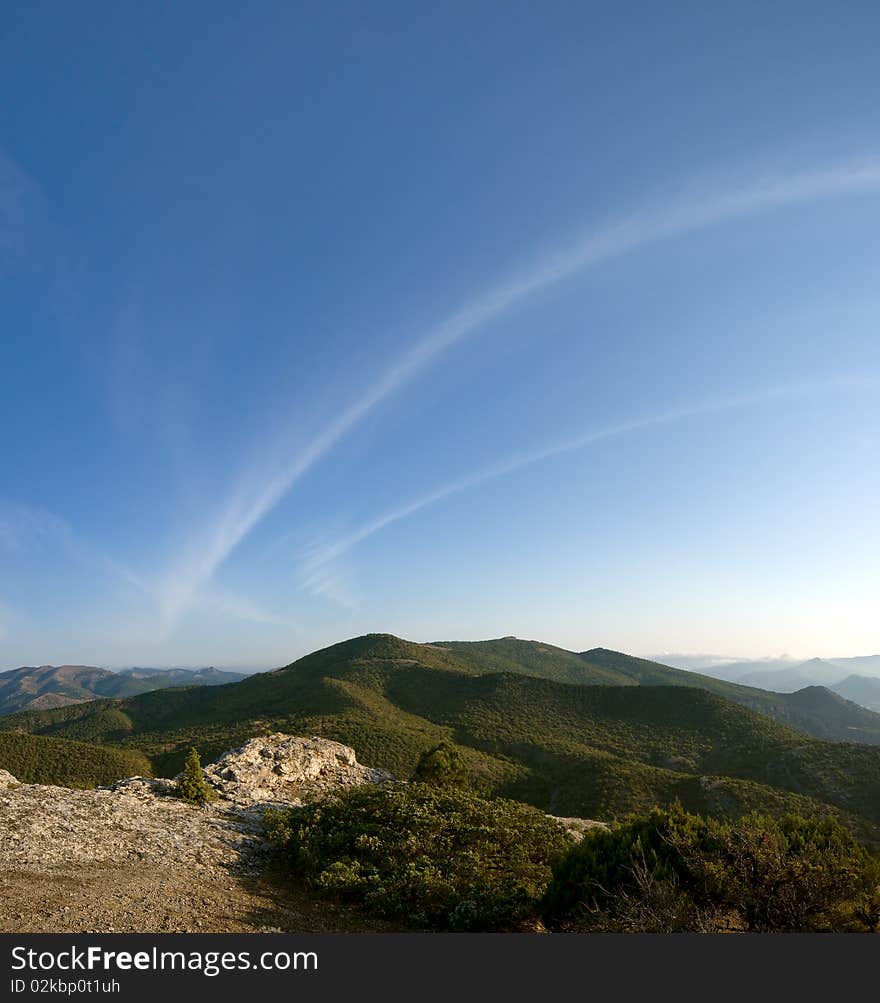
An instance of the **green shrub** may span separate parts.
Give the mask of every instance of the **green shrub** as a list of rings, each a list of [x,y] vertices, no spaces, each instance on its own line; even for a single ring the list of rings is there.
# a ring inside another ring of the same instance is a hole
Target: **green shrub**
[[[460,749],[453,743],[445,740],[422,753],[415,768],[412,779],[418,782],[439,787],[466,787],[469,781],[469,770],[467,761]]]
[[[196,748],[191,748],[186,760],[183,772],[177,783],[177,792],[182,799],[191,804],[201,806],[214,799],[214,790],[205,778]]]
[[[271,841],[282,851],[293,876],[322,891],[362,905],[379,917],[404,920],[408,926],[439,930],[501,930],[522,928],[535,918],[535,907],[551,876],[551,863],[571,845],[571,838],[559,824],[534,808],[504,800],[485,800],[465,791],[413,783],[352,789],[335,799],[267,816],[267,832]]]
[[[880,861],[871,855],[836,820],[787,816],[779,820],[753,813],[733,823],[702,818],[675,807],[622,823],[609,832],[592,834],[557,863],[542,906],[546,922],[560,929],[638,932],[712,931],[727,930],[765,931],[876,930],[880,921]]]

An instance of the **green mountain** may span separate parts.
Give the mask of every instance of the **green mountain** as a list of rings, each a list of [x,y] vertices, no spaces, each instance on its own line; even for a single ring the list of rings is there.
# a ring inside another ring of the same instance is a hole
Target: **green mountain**
[[[0,728],[137,749],[150,756],[157,773],[176,772],[189,745],[197,745],[204,761],[258,733],[276,730],[334,738],[353,746],[362,761],[408,777],[423,749],[446,737],[464,749],[478,787],[535,804],[553,813],[606,819],[679,799],[689,810],[735,816],[751,809],[833,813],[873,840],[880,837],[880,747],[824,742],[806,736],[720,693],[701,688],[701,677],[600,649],[581,655],[537,643],[504,639],[494,642],[415,644],[387,635],[367,635],[315,652],[282,669],[224,686],[157,691],[122,700],[107,700],[15,715],[0,720]],[[680,677],[698,681],[686,686]]]
[[[22,783],[47,784],[85,788],[106,785],[133,775],[151,776],[150,762],[143,754],[131,749],[123,750],[45,736],[17,733],[0,733],[0,769],[6,770]]]
[[[674,668],[655,662],[604,649],[599,648],[581,653],[581,657],[590,664],[603,669],[616,672],[638,685],[652,685],[699,687],[743,705],[810,736],[829,741],[880,744],[880,715],[856,704],[824,687],[810,686],[793,693],[775,693],[693,672]]]
[[[676,668],[602,648],[576,653],[538,642],[507,638],[475,642],[437,642],[433,647],[453,654],[473,672],[518,672],[562,682],[586,685],[669,686],[699,687],[741,704],[811,736],[827,740],[880,744],[880,714],[873,713],[822,687],[811,687],[808,693],[775,693]]]
[[[586,654],[580,654],[540,642],[524,640],[513,637],[506,637],[495,640],[471,642],[442,641],[431,646],[438,650],[448,652],[469,671],[480,673],[516,672],[567,683],[587,685],[638,685],[639,681],[626,672],[611,665],[602,665],[600,661],[591,661]]]

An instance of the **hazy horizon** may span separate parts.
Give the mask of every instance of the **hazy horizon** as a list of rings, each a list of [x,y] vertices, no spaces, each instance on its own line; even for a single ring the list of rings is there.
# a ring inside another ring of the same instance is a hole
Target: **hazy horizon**
[[[880,136],[876,127],[878,9],[841,9],[831,20],[805,7],[620,11],[561,5],[415,7],[259,6],[192,4],[160,9],[123,5],[89,19],[73,6],[10,11],[0,42],[0,79],[10,95],[0,114],[0,664],[277,666],[333,642],[377,630],[425,640],[522,636],[577,650],[598,646],[640,654],[736,651],[735,657],[852,657],[880,650],[880,337]]]

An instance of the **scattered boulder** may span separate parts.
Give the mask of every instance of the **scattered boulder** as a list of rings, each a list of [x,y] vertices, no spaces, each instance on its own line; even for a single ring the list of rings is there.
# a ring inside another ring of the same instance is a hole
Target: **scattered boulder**
[[[5,770],[0,769],[0,789],[7,789],[7,788],[19,786],[19,782],[12,774]]]
[[[144,798],[159,796],[168,796],[176,793],[176,783],[172,780],[161,778],[150,778],[135,776],[118,781],[106,789],[116,792],[125,793]]]

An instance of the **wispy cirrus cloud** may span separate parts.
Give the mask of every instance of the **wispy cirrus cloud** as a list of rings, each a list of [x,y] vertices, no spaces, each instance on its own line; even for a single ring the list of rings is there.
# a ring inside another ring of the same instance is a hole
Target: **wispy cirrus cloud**
[[[601,263],[668,240],[754,214],[846,195],[880,190],[880,158],[870,157],[811,170],[765,172],[728,186],[687,188],[662,204],[639,209],[586,234],[489,287],[418,336],[369,385],[366,390],[321,430],[309,443],[283,462],[253,465],[237,479],[214,517],[193,536],[190,544],[169,569],[160,586],[163,623],[167,629],[185,612],[228,556],[289,491],[292,486],[374,410],[430,366],[449,349],[497,321],[534,296]]]
[[[10,251],[16,247],[27,231],[38,189],[32,179],[9,157],[0,150],[0,251]]]
[[[525,452],[521,452],[466,476],[452,481],[401,506],[393,508],[349,533],[329,542],[315,544],[305,552],[301,567],[301,587],[312,594],[338,601],[333,589],[326,586],[335,582],[341,573],[338,566],[341,559],[359,544],[390,526],[448,498],[495,479],[556,456],[580,450],[605,440],[689,419],[785,399],[809,398],[822,394],[862,390],[880,391],[880,380],[858,377],[776,386],[759,391],[725,396],[672,408],[665,411],[605,426]]]
[[[0,640],[3,640],[9,636],[11,632],[11,626],[15,618],[14,614],[11,607],[0,598]]]
[[[92,573],[102,574],[114,582],[129,586],[143,609],[161,612],[162,593],[154,581],[136,574],[125,564],[108,555],[75,530],[65,519],[45,509],[0,501],[0,551],[28,559],[55,560],[60,554]],[[201,590],[197,598],[197,605],[202,609],[227,617],[263,625],[275,625],[298,629],[289,619],[268,611],[247,597],[225,588],[212,585]],[[155,626],[142,623],[128,624],[128,629],[144,643],[163,640],[162,634],[156,634]],[[13,614],[0,601],[0,638],[6,630]]]
[[[209,610],[217,612],[224,616],[264,626],[282,626],[289,629],[299,629],[296,625],[287,618],[266,610],[249,598],[238,593],[212,585],[201,592],[199,596],[199,604]]]
[[[124,564],[107,555],[75,530],[65,519],[43,508],[0,501],[0,547],[12,553],[24,554],[36,550],[59,551],[78,563],[91,569],[105,572],[143,592],[149,591],[146,583]]]
[[[347,547],[340,548],[338,553],[326,553],[333,548],[315,544],[310,548],[302,565],[300,586],[303,590],[316,597],[326,599],[337,605],[354,610],[359,605],[350,571],[339,559],[359,541],[354,541]],[[359,538],[363,539],[372,534],[367,533]],[[381,527],[377,527],[373,532],[378,532]]]

